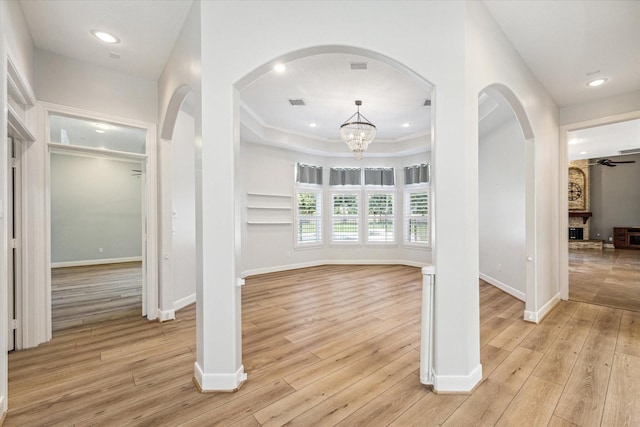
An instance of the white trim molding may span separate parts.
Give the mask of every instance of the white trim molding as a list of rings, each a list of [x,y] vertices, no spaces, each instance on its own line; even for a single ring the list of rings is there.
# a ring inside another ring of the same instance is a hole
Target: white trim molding
[[[556,304],[560,302],[561,298],[561,293],[557,293],[557,294],[539,310],[535,312],[531,311],[526,311],[525,309],[524,316],[524,320],[529,322],[538,323],[554,308]]]
[[[176,311],[189,305],[196,302],[196,294],[194,293],[190,295],[189,295],[174,302],[173,305],[174,311]]]
[[[97,265],[110,264],[132,262],[138,262],[142,261],[142,256],[133,257],[113,258],[105,259],[83,260],[75,261],[51,262],[51,268],[70,267],[80,266]]]
[[[433,386],[434,392],[442,394],[470,393],[482,379],[482,365],[478,364],[467,376],[455,375],[439,375],[434,372],[434,377]]]
[[[237,391],[242,384],[247,379],[247,375],[244,371],[244,367],[242,364],[237,372],[228,374],[205,374],[199,366],[197,361],[194,364],[194,380],[199,390],[204,393],[209,392],[232,392]]]
[[[479,273],[479,277],[483,280],[490,284],[522,301],[526,301],[526,295],[525,293],[514,288],[492,277],[486,275],[482,273]]]

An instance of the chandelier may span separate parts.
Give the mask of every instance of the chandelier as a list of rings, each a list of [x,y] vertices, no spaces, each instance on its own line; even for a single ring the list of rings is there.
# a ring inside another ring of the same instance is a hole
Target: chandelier
[[[349,147],[349,149],[353,152],[356,159],[362,159],[364,152],[375,137],[376,133],[376,127],[362,115],[359,113],[359,108],[362,104],[362,100],[356,100],[357,112],[355,113],[340,126],[340,137]]]

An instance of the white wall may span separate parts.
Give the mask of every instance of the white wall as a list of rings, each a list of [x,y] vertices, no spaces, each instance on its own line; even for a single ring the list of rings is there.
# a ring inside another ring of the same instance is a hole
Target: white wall
[[[132,176],[134,169],[140,170],[140,163],[101,158],[51,153],[51,258],[52,266],[88,265],[92,262],[99,263],[105,260],[122,261],[141,259],[142,253],[142,188],[140,176]]]
[[[157,83],[152,81],[130,76],[126,74],[109,69],[40,50],[36,50],[36,91],[38,100],[104,114],[152,123],[157,123]]]
[[[2,0],[0,4],[0,82],[0,99],[7,100],[6,83],[7,78],[6,59],[9,54],[26,85],[32,90],[34,85],[34,67],[33,60],[34,46],[25,20],[18,2]],[[7,271],[8,247],[8,224],[6,218],[3,214],[0,220],[0,351],[0,419],[8,407],[8,369],[7,346],[8,323],[6,313],[8,313],[7,299],[8,283]],[[7,145],[4,141],[0,146],[0,206],[7,207],[9,178]],[[0,121],[0,132],[3,136],[3,142],[8,132],[5,114]]]
[[[241,276],[329,263],[403,263],[422,267],[431,261],[431,250],[405,247],[402,242],[403,184],[403,166],[429,162],[431,153],[396,158],[392,157],[380,158],[365,156],[361,161],[343,157],[339,158],[310,155],[259,144],[242,142],[241,150],[242,245]],[[341,188],[329,186],[329,171],[330,167],[394,167],[396,171],[396,209],[398,213],[396,227],[397,243],[392,245],[331,245],[330,238],[331,190]],[[299,162],[323,167],[324,178],[323,193],[323,212],[325,219],[323,225],[323,245],[318,247],[294,248],[295,225],[246,224],[249,217],[277,215],[279,220],[293,220],[294,211],[263,212],[246,208],[250,198],[254,205],[274,203],[273,200],[250,197],[247,193],[286,195],[293,197],[276,203],[286,203],[294,209],[295,165]]]
[[[640,154],[619,156],[610,157],[614,161],[635,161],[635,164],[621,164],[615,167],[597,166],[590,166],[589,177],[590,204],[593,215],[590,226],[590,234],[592,238],[606,240],[613,235],[613,227],[619,227],[640,226],[640,173]]]
[[[525,143],[521,128],[515,116],[512,112],[510,118],[496,129],[481,135],[479,142],[479,176],[478,180],[479,202],[479,229],[480,257],[479,262],[480,277],[492,284],[524,301],[526,292],[525,271],[526,250],[525,207]]]
[[[172,200],[173,232],[172,240],[173,290],[174,306],[177,310],[187,304],[195,301],[196,283],[196,251],[195,220],[195,118],[181,110],[178,115],[171,145],[172,179]]]
[[[571,105],[560,108],[559,113],[559,125],[566,125],[605,117],[614,116],[640,110],[640,91],[625,93],[584,103]]]
[[[534,76],[511,45],[481,2],[467,2],[468,13],[467,18],[467,105],[475,101],[476,107],[465,119],[467,128],[476,129],[471,132],[475,137],[475,148],[469,143],[469,154],[477,149],[477,135],[478,119],[477,102],[478,94],[485,88],[496,83],[504,85],[519,101],[523,111],[516,111],[519,121],[530,126],[532,137],[526,144],[531,145],[535,181],[531,212],[533,216],[534,241],[526,248],[533,272],[532,288],[527,290],[526,310],[530,321],[538,319],[545,315],[559,298],[559,278],[560,274],[559,255],[560,238],[566,241],[566,234],[559,232],[560,213],[559,200],[559,176],[558,107]],[[477,169],[477,155],[474,162],[465,166]]]
[[[194,110],[190,112],[194,120],[193,139],[190,145],[193,149],[195,171],[201,171],[193,176],[195,183],[194,195],[196,228],[201,219],[200,211],[202,179],[200,153],[201,137],[200,42],[200,3],[196,1],[193,5],[158,82],[158,121],[160,129],[159,149],[160,213],[159,229],[160,237],[160,309],[171,317],[174,310],[187,301],[179,299],[178,295],[187,295],[188,290],[174,283],[174,256],[180,265],[179,254],[174,253],[173,240],[173,207],[174,169],[172,163],[174,146],[173,141],[179,113],[186,96],[191,97],[190,104]],[[195,283],[202,282],[202,251],[197,249],[202,243],[196,234],[195,275]],[[197,318],[197,333],[202,334],[201,318]],[[201,295],[195,301],[202,301]]]

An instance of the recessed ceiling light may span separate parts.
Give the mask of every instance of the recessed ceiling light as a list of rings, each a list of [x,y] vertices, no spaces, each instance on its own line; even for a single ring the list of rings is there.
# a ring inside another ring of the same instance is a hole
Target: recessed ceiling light
[[[105,130],[100,129],[96,129],[97,134],[98,133],[102,133],[101,134],[105,133]]]
[[[581,155],[587,154],[589,152],[585,151],[580,152]]]
[[[587,86],[592,87],[597,87],[607,82],[607,78],[599,78],[592,80],[587,83]]]
[[[318,126],[317,125],[315,122],[310,122],[309,124],[309,128],[310,127],[314,128]]]
[[[94,123],[94,126],[98,127],[99,129],[106,130],[110,129],[111,127],[110,125],[103,123]]]
[[[403,129],[404,128],[407,128],[412,126],[412,124],[408,122],[406,122],[402,124]]]
[[[279,72],[277,73],[281,73],[285,71],[286,71],[286,67],[284,64],[278,63],[280,64],[277,64],[273,67],[274,71]]]
[[[102,41],[106,43],[113,44],[120,43],[120,39],[115,36],[107,32],[98,30],[91,30],[91,34],[92,34],[97,38]]]
[[[582,140],[577,138],[572,138],[574,139],[571,139],[567,142],[571,145],[574,145],[579,143],[583,141]]]

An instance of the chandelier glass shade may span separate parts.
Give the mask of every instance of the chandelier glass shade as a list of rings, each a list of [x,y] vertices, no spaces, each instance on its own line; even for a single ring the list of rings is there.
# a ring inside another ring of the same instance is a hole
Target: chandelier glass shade
[[[340,126],[340,138],[348,145],[349,149],[353,152],[356,159],[362,159],[363,155],[363,152],[367,150],[369,144],[372,142],[376,135],[376,127],[359,112],[359,108],[362,103],[360,100],[356,100],[357,111]]]

